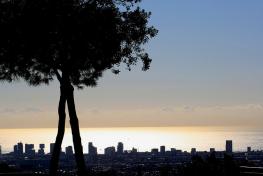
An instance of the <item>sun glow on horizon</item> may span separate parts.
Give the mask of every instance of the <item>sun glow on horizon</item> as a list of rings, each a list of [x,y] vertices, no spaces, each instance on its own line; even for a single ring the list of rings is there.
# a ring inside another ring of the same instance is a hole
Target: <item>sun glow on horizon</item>
[[[209,150],[210,147],[214,147],[219,150],[224,149],[224,140],[231,139],[238,144],[239,150],[245,150],[246,146],[253,144],[253,147],[258,148],[262,147],[249,136],[256,135],[257,137],[261,137],[263,131],[255,130],[247,128],[233,127],[143,127],[145,128],[139,127],[132,128],[82,128],[81,133],[83,148],[86,154],[88,150],[88,142],[93,142],[94,145],[98,147],[98,153],[104,153],[104,148],[111,146],[116,146],[118,142],[123,142],[126,150],[130,150],[134,147],[141,151],[149,151],[153,148],[158,148],[162,145],[165,145],[167,150],[174,148],[190,151],[193,146],[200,150]],[[42,143],[46,144],[46,152],[49,152],[49,144],[55,141],[55,138],[57,129],[47,128],[49,129],[0,129],[0,141],[4,152],[11,151],[14,144],[18,142],[29,143],[35,144],[35,149],[38,150],[38,144]],[[72,142],[71,130],[67,127],[62,147],[63,151],[66,146],[73,145]],[[208,141],[210,142],[203,142]]]

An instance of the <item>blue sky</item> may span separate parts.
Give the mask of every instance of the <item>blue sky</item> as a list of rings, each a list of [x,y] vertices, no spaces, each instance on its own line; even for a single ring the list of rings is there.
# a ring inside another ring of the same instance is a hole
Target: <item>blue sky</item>
[[[210,96],[205,96],[207,100],[206,104],[231,103],[247,103],[247,101],[256,101],[261,102],[262,78],[262,67],[263,61],[262,57],[263,35],[262,36],[263,23],[262,19],[263,13],[262,11],[263,1],[233,1],[170,1],[165,3],[161,3],[157,1],[144,1],[146,6],[153,12],[152,18],[152,22],[160,31],[159,35],[156,40],[150,43],[150,53],[156,58],[153,67],[159,67],[158,71],[154,73],[158,75],[168,82],[169,80],[173,82],[175,86],[183,86],[182,89],[187,90],[196,90],[192,93],[205,92]],[[235,100],[226,100],[230,91]],[[223,99],[217,95],[213,96],[217,93],[222,93]]]
[[[85,127],[100,126],[135,126],[212,125],[255,125],[262,124],[263,106],[263,31],[263,0],[222,0],[218,1],[204,0],[189,0],[185,1],[173,0],[160,1],[154,0],[143,0],[142,7],[152,12],[150,23],[159,30],[159,34],[145,46],[153,60],[151,68],[148,72],[140,72],[140,64],[130,72],[124,69],[118,77],[109,73],[105,73],[104,77],[100,80],[97,88],[88,88],[76,92],[76,98],[81,126]],[[0,118],[8,120],[1,124],[0,128],[17,127],[55,127],[57,122],[56,111],[59,95],[59,85],[55,82],[49,86],[33,87],[28,87],[24,82],[11,84],[2,83],[0,87]],[[38,118],[40,123],[34,124],[34,118]]]

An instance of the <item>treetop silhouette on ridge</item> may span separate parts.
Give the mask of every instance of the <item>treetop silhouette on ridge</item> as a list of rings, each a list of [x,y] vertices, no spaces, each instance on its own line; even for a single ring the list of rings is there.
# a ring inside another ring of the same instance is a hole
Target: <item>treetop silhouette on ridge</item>
[[[105,70],[111,69],[115,73],[119,72],[118,66],[122,63],[126,64],[128,68],[141,60],[143,64],[143,71],[149,68],[151,60],[148,55],[141,47],[144,44],[152,37],[156,36],[157,30],[153,27],[148,27],[147,25],[150,14],[144,10],[134,6],[139,0],[89,0],[85,1],[69,0],[13,0],[11,1],[2,1],[0,7],[1,20],[0,45],[0,79],[10,81],[22,78],[27,81],[30,85],[38,85],[42,83],[48,83],[53,80],[58,72],[67,72],[71,83],[80,88],[84,86],[95,86],[97,80]]]

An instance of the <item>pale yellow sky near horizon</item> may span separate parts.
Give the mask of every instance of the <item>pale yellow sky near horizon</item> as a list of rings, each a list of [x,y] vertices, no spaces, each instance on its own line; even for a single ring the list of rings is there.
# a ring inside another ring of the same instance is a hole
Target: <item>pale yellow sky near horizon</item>
[[[86,107],[82,104],[76,103],[81,128],[94,127],[146,127],[179,126],[251,126],[260,127],[263,121],[262,117],[263,111],[262,105],[258,104],[251,104],[231,106],[167,106],[160,107],[156,106],[132,107],[104,107],[100,108],[92,107]],[[33,104],[38,107],[30,108],[25,106],[1,109],[0,112],[1,119],[0,128],[44,128],[57,127],[58,118],[57,113],[56,106],[50,105],[42,106],[37,102]],[[76,98],[76,102],[78,102],[78,95]],[[67,128],[69,125],[67,121]]]

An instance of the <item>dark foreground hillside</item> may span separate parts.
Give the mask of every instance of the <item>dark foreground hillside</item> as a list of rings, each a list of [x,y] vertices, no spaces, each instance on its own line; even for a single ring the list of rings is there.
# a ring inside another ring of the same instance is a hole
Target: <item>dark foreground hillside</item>
[[[191,161],[186,163],[178,164],[161,163],[143,164],[134,164],[132,167],[108,165],[107,167],[97,166],[89,167],[87,175],[92,176],[236,176],[263,175],[263,170],[258,167],[240,167],[241,164],[248,164],[235,161],[231,156],[226,155],[221,159],[216,158],[213,154],[205,159],[199,156],[193,156]],[[19,175],[29,175],[27,176],[36,175],[41,175],[45,176],[49,174],[44,172],[28,171],[16,170],[6,164],[2,163],[0,166],[0,175],[10,175],[14,176]],[[77,174],[73,171],[61,171],[59,175],[64,176],[74,176]]]
[[[263,175],[263,170],[261,156],[259,152],[241,153],[233,153],[229,155],[223,152],[198,152],[194,154],[186,153],[178,153],[175,156],[167,154],[158,154],[154,155],[151,153],[134,153],[111,156],[99,155],[91,157],[87,157],[87,176],[256,176]],[[4,175],[17,176],[15,175],[36,176],[47,176],[48,172],[49,162],[42,162],[50,160],[47,157],[46,160],[30,159],[27,160],[23,158],[23,159],[12,160],[0,163],[0,176]],[[65,159],[61,158],[60,162],[61,166],[58,172],[60,176],[77,176],[76,171],[76,164],[73,159]],[[14,163],[20,163],[20,165],[16,164]],[[40,165],[44,163],[46,165]],[[74,158],[73,154],[71,157]]]

